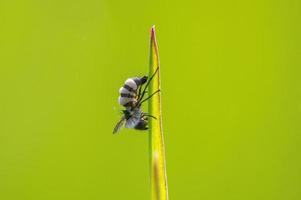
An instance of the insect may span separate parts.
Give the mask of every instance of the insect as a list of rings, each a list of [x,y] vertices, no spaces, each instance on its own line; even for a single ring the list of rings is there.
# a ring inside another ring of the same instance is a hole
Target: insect
[[[151,117],[155,119],[155,117],[146,113],[142,112],[141,105],[150,98],[157,93],[161,91],[159,90],[155,91],[155,92],[147,97],[148,98],[143,99],[146,93],[147,88],[154,76],[158,71],[158,67],[153,75],[149,78],[149,80],[147,76],[140,77],[128,78],[125,82],[125,84],[121,87],[119,91],[120,95],[118,99],[119,104],[125,107],[125,110],[122,110],[123,114],[122,118],[120,120],[115,127],[113,131],[114,135],[116,133],[124,126],[127,128],[133,128],[139,130],[148,130],[148,118]]]

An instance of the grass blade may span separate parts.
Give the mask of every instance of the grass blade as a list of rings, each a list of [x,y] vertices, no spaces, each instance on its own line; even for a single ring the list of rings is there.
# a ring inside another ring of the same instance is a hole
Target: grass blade
[[[168,193],[165,157],[165,150],[163,133],[162,124],[161,101],[161,91],[149,99],[149,114],[154,116],[158,119],[150,119],[149,128],[150,153],[151,173],[151,190],[152,200],[168,200]],[[158,48],[156,40],[155,31],[154,25],[151,29],[150,48],[149,76],[150,77],[158,70],[150,84],[148,90],[148,94],[152,94],[160,89],[160,65],[159,61]]]

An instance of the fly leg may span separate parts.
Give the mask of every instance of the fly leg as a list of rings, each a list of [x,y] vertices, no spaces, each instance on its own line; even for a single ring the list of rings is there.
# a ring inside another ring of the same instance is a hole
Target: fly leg
[[[142,85],[140,85],[138,90],[137,99],[139,99],[141,94]]]
[[[143,118],[145,116],[146,117],[150,117],[154,119],[158,119],[156,117],[147,113],[143,113]]]
[[[136,98],[138,101],[141,97],[142,93],[141,94],[142,90],[142,85],[140,85],[138,89],[138,93]],[[145,91],[145,93],[148,93],[148,91]]]
[[[160,90],[160,89],[156,91],[149,96],[145,99],[139,102],[138,107],[142,105],[142,103],[146,101],[151,98],[152,98],[152,96],[161,91]]]
[[[158,72],[159,68],[158,66],[157,68],[150,78],[148,80],[143,90],[141,95],[138,100],[138,102],[140,102],[144,96],[146,92],[146,88],[147,88],[151,81],[154,77],[157,72]]]

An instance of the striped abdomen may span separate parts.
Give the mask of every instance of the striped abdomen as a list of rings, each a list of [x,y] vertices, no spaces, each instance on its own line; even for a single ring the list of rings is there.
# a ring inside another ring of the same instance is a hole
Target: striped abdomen
[[[120,88],[119,92],[120,94],[119,98],[118,100],[120,105],[125,106],[134,106],[137,100],[137,89],[147,81],[147,76],[145,76],[140,78],[138,77],[130,78],[126,80],[124,86]]]

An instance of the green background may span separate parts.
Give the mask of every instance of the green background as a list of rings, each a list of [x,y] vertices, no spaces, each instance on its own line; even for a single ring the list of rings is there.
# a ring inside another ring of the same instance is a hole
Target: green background
[[[120,116],[120,107],[117,102],[118,90],[126,78],[147,74],[148,66],[149,28],[155,23],[161,61],[163,120],[165,137],[170,200],[301,200],[301,194],[301,41],[301,0],[194,1],[140,0],[119,1],[101,0],[30,0],[26,1],[0,0],[0,200],[49,200],[150,199],[148,133],[123,129],[120,135],[112,135],[112,130]]]

